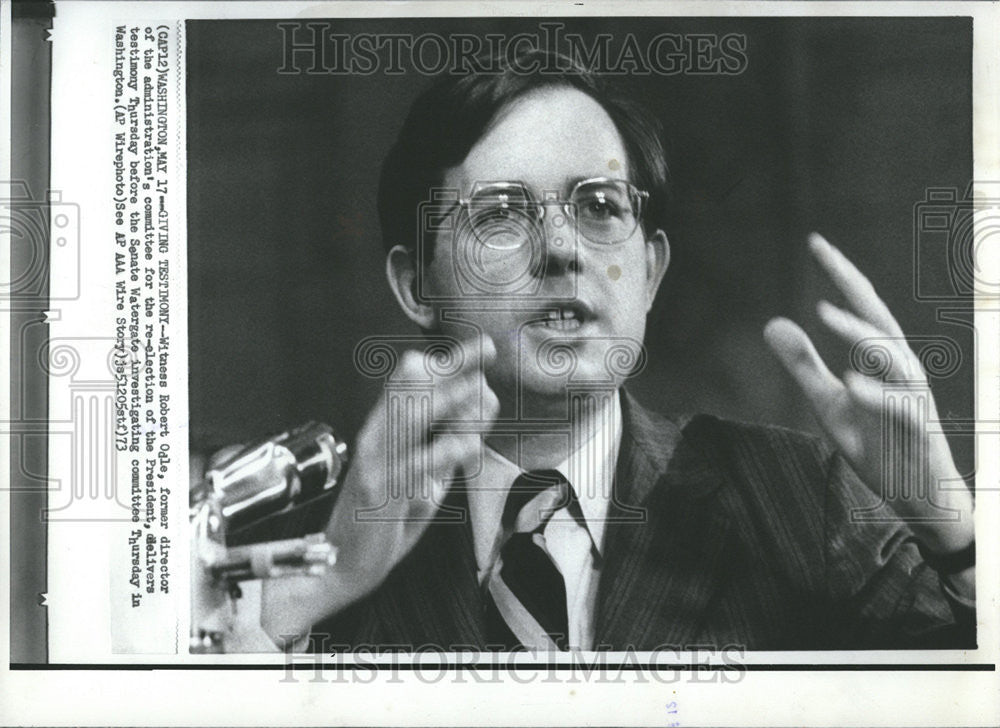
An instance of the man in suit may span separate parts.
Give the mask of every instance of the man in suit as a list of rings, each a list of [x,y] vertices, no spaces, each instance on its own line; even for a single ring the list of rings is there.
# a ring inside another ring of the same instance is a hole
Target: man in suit
[[[518,58],[501,73],[447,78],[418,98],[383,168],[379,206],[387,252],[387,277],[402,310],[437,347],[430,358],[412,350],[400,359],[389,380],[431,389],[428,410],[411,394],[387,391],[366,421],[326,532],[339,551],[337,566],[326,577],[278,579],[264,584],[261,625],[278,642],[312,635],[313,649],[362,645],[615,650],[738,644],[754,650],[970,645],[974,640],[973,500],[957,473],[944,436],[926,431],[935,411],[918,362],[902,342],[892,350],[891,375],[924,385],[912,393],[930,408],[922,420],[911,409],[888,410],[880,381],[852,373],[840,380],[829,372],[804,332],[790,320],[773,319],[764,331],[768,342],[814,407],[830,443],[777,428],[732,423],[703,415],[674,423],[644,409],[621,385],[642,360],[646,318],[671,257],[662,225],[667,173],[656,124],[565,59],[533,53]],[[823,302],[818,310],[824,323],[849,343],[872,337],[903,339],[896,322],[861,274],[831,244],[814,235],[809,249],[849,302],[850,311]],[[919,445],[886,460],[881,429],[887,422]]]

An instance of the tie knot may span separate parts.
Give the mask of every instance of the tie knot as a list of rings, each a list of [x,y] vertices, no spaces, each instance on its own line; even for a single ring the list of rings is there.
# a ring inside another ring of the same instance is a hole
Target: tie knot
[[[502,519],[502,526],[505,531],[532,532],[542,530],[557,509],[569,506],[573,496],[573,492],[564,476],[556,470],[543,470],[524,473],[515,480],[508,494]]]

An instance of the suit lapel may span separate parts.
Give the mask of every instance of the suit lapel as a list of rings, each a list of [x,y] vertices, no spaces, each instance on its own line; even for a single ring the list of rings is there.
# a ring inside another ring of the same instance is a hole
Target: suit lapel
[[[708,435],[697,418],[680,426],[643,409],[624,389],[622,399],[624,424],[607,527],[595,627],[595,647],[642,650],[660,646],[687,647],[703,635],[706,610],[726,579],[727,560],[724,556],[733,527],[716,494],[724,479],[711,460]],[[381,602],[381,620],[394,638],[429,643],[449,647],[485,645],[485,629],[466,494],[454,487],[435,522],[397,571],[396,588]]]
[[[599,586],[595,646],[609,645],[615,649],[651,649],[658,646],[686,647],[698,639],[710,601],[724,581],[726,560],[721,558],[730,532],[730,522],[713,494],[724,478],[705,455],[697,419],[680,427],[643,409],[623,390],[624,426],[609,519],[601,582]]]
[[[394,589],[392,597],[384,603],[383,619],[401,635],[419,635],[422,642],[446,648],[482,646],[485,640],[482,601],[479,589],[466,494],[454,488],[432,524],[411,555],[400,565],[398,589]]]

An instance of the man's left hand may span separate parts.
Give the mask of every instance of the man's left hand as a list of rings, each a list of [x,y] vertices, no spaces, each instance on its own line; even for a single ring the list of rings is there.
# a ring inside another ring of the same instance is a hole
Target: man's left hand
[[[849,312],[822,300],[817,307],[820,318],[834,333],[854,347],[874,343],[887,357],[883,381],[851,370],[839,379],[827,368],[807,334],[796,324],[785,318],[771,319],[764,331],[766,340],[810,402],[824,430],[869,488],[884,499],[930,550],[937,553],[956,552],[973,541],[973,498],[955,465],[944,433],[932,425],[938,421],[936,406],[920,361],[909,347],[899,325],[865,276],[838,250],[815,232],[808,242],[813,255],[851,307]],[[885,452],[887,444],[894,452]]]

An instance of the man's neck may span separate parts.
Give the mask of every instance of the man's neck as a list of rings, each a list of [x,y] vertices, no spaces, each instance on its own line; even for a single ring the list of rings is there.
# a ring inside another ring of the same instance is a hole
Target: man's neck
[[[524,403],[519,418],[512,407],[505,407],[502,398],[499,421],[517,419],[526,423],[523,431],[504,429],[501,433],[487,436],[486,443],[504,457],[525,470],[553,468],[567,460],[573,450],[581,447],[607,426],[616,424],[611,418],[618,417],[617,391],[608,391],[574,394],[567,403],[566,397],[554,402],[547,402],[539,398]]]

